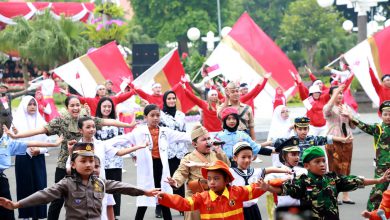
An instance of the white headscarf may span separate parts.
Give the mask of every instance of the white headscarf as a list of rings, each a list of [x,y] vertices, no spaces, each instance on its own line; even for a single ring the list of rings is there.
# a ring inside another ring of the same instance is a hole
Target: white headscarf
[[[268,135],[267,140],[273,140],[277,138],[286,138],[290,137],[290,129],[289,129],[291,125],[290,118],[286,119],[287,120],[282,119],[281,114],[282,109],[287,107],[283,105],[280,105],[276,107],[274,111]]]
[[[25,131],[38,128],[43,126],[47,123],[46,122],[40,114],[39,115],[37,100],[33,97],[28,95],[23,97],[14,115],[13,116],[13,126],[15,126],[19,132]],[[36,135],[31,137],[18,139],[24,141],[27,141],[33,140],[38,141],[44,141],[48,138],[47,137],[46,135],[40,134],[42,135]],[[35,113],[31,115],[27,112],[27,108],[29,103],[32,99],[36,102],[37,106],[36,104],[37,109]]]

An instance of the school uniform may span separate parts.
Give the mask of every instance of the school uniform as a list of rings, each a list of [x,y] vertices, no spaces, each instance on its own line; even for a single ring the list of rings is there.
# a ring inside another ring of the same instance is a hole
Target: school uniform
[[[263,175],[264,173],[264,169],[260,168],[249,168],[246,170],[242,170],[238,168],[230,168],[230,171],[234,178],[234,179],[231,184],[231,185],[238,186],[247,186],[251,183],[257,182]],[[262,220],[261,216],[258,205],[257,206],[258,198],[257,198],[250,200],[243,203],[244,219],[248,220],[257,219]]]

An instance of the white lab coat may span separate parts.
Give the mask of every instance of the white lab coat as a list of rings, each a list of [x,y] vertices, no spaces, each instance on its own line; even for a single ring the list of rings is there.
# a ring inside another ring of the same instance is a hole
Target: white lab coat
[[[137,158],[137,187],[147,190],[155,188],[155,185],[153,175],[153,164],[151,152],[153,145],[150,132],[147,125],[141,125],[136,127],[133,131],[127,134],[119,136],[109,140],[114,145],[120,144],[121,145],[131,145],[135,146],[142,145],[148,140],[150,144],[149,147],[137,150],[135,154]],[[160,127],[159,134],[159,148],[160,158],[163,166],[161,182],[161,191],[173,194],[171,186],[165,182],[168,176],[170,178],[170,173],[168,161],[168,155],[167,150],[169,144],[179,141],[186,141],[191,142],[190,134],[173,130],[166,127]],[[157,201],[155,197],[138,196],[136,206],[155,206]]]

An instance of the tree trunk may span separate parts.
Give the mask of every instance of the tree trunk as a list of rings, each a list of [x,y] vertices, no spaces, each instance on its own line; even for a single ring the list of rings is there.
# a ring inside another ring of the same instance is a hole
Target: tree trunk
[[[307,55],[306,59],[307,65],[311,70],[315,72],[316,70],[316,68],[314,66],[314,62],[315,54],[317,50],[317,46],[316,45],[312,45],[312,46],[307,47],[306,52],[307,50]]]
[[[24,85],[24,86],[26,90],[29,86],[28,81],[29,83],[29,78],[27,64],[27,59],[23,59],[23,58],[21,59],[22,63],[22,70]]]
[[[189,49],[188,51],[187,39],[184,36],[182,39],[181,37],[178,41],[178,51],[180,55],[185,52],[186,53],[188,54]]]

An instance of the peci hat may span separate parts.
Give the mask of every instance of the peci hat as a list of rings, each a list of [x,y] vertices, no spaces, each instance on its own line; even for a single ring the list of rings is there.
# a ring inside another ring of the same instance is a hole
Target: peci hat
[[[192,131],[191,134],[191,140],[194,141],[195,139],[208,133],[207,129],[206,128],[199,124],[194,126]]]
[[[236,108],[232,107],[228,107],[224,109],[221,112],[221,117],[222,121],[227,117],[232,114],[237,114],[238,116],[238,110]]]
[[[294,119],[294,126],[301,127],[308,127],[310,122],[310,119],[306,117],[298,117]]]
[[[224,172],[228,175],[229,179],[229,182],[232,182],[234,179],[233,175],[231,173],[227,164],[220,160],[216,160],[218,161],[215,161],[214,165],[207,167],[203,167],[202,166],[201,171],[203,178],[207,179],[207,175],[208,171],[220,170]]]
[[[321,157],[325,157],[325,153],[321,148],[317,146],[313,146],[308,148],[303,151],[302,158],[303,163],[307,163],[316,158]]]
[[[386,100],[388,101],[385,101],[381,104],[379,108],[380,112],[382,112],[384,110],[390,110],[390,100]]]
[[[237,142],[233,147],[233,155],[235,155],[241,151],[242,150],[247,149],[252,150],[252,148],[248,142]]]
[[[78,142],[74,144],[72,154],[77,154],[83,156],[94,156],[94,147],[93,143]]]

